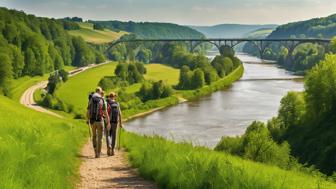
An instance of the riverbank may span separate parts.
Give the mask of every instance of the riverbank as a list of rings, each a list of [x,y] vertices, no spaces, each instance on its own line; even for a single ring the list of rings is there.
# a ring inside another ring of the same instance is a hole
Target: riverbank
[[[124,131],[121,136],[121,144],[127,150],[129,159],[133,167],[137,168],[141,176],[147,179],[152,180],[161,188],[221,188],[245,188],[249,189],[260,188],[269,188],[267,189],[280,188],[334,188],[335,184],[327,181],[321,177],[317,176],[312,176],[301,172],[284,170],[277,167],[259,163],[247,160],[221,152],[216,152],[203,147],[195,147],[188,143],[178,143],[161,138],[163,137],[153,136],[154,137],[142,136]]]
[[[153,100],[149,101],[145,103],[146,107],[150,107],[152,108],[137,110],[127,110],[123,113],[127,116],[125,116],[124,121],[128,121],[132,120],[136,118],[142,117],[163,109],[182,103],[199,98],[204,96],[209,95],[213,92],[224,89],[230,86],[234,82],[240,79],[244,72],[244,68],[242,64],[238,67],[228,75],[221,79],[215,82],[210,85],[205,86],[199,89],[193,90],[178,91],[174,96],[163,99]]]

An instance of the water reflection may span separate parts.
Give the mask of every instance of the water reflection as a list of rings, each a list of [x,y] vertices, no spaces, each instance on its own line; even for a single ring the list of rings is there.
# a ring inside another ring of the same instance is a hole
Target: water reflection
[[[279,105],[281,99],[287,92],[292,90],[299,91],[303,90],[303,86],[302,82],[290,80],[260,80],[258,81],[240,81],[235,83],[229,88],[223,91],[216,92],[211,95],[192,102],[188,102],[156,112],[147,116],[133,120],[125,124],[128,131],[144,134],[155,134],[179,141],[190,141],[197,144],[212,147],[218,142],[223,135],[230,136],[238,135],[242,134],[250,123],[255,120],[260,120],[265,121],[276,115]],[[245,73],[242,79],[292,78],[291,73],[279,68],[275,65],[255,64],[244,64],[245,69]],[[242,60],[250,62],[255,61],[256,57],[251,57],[247,55],[238,55]]]

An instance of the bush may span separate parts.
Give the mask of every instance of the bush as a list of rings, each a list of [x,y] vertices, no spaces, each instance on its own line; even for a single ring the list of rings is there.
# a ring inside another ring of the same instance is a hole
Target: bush
[[[265,125],[261,122],[253,122],[247,129],[244,135],[240,137],[223,137],[220,142],[216,145],[215,150],[219,151],[223,151],[249,159],[260,162],[276,165],[283,168],[288,168],[289,163],[291,158],[290,154],[290,150],[289,146],[287,142],[283,142],[282,144],[278,144],[272,139],[269,131]]]
[[[144,80],[143,74],[147,73],[146,72],[146,70],[143,64],[141,63],[119,63],[116,68],[115,71],[115,75],[123,80],[127,81],[130,84],[138,83]]]
[[[130,85],[129,84],[127,81],[125,81],[118,77],[113,76],[111,77],[107,76],[105,77],[104,77],[99,81],[98,86],[100,86],[103,90],[107,91],[111,89],[122,87],[126,87]]]
[[[173,93],[174,92],[170,85],[169,85],[161,80],[160,81],[154,82],[145,82],[141,87],[138,93],[144,102],[145,101],[156,99],[165,98],[171,96]]]

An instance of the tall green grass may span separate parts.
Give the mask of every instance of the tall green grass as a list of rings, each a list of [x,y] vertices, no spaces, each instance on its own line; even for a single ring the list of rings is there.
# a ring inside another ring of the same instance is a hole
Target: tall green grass
[[[0,95],[0,184],[0,188],[73,188],[78,172],[79,161],[76,157],[81,146],[85,140],[86,136],[86,126],[82,123],[71,120],[63,120],[25,108],[25,107]]]
[[[48,79],[48,74],[43,75],[45,76],[40,76],[30,77],[28,76],[22,77],[18,79],[13,80],[11,84],[12,85],[11,90],[11,98],[16,101],[19,101],[21,97],[21,96],[24,92],[26,90],[30,87],[40,82]]]
[[[299,172],[283,170],[277,167],[267,165],[246,160],[225,153],[217,152],[201,147],[194,147],[190,144],[184,143],[176,143],[157,137],[151,137],[141,136],[126,132],[122,133],[121,143],[128,151],[128,157],[133,166],[137,168],[142,176],[148,179],[154,180],[161,188],[235,188],[239,189],[244,188],[249,188],[253,189],[260,188],[270,189],[275,188],[300,188],[304,189],[315,188],[336,188],[336,184],[328,182],[317,176],[315,177]]]

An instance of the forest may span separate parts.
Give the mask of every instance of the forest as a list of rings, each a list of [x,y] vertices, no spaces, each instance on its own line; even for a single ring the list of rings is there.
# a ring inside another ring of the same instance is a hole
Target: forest
[[[175,24],[167,23],[145,22],[136,22],[128,21],[130,22],[112,21],[94,21],[90,20],[89,22],[99,24],[105,27],[115,31],[121,31],[119,30],[125,31],[136,34],[140,38],[164,39],[172,39],[193,38],[206,38],[203,34],[195,30],[188,27]]]
[[[76,24],[68,21],[44,18],[28,15],[23,12],[13,10],[9,10],[5,8],[0,8],[0,36],[0,57],[2,61],[0,63],[0,92],[6,95],[10,95],[10,84],[12,79],[16,79],[26,75],[31,76],[42,75],[56,70],[60,70],[65,66],[84,66],[89,64],[102,62],[106,59],[103,54],[92,46],[86,43],[82,38],[76,37],[71,37],[65,30],[71,28],[76,28]]]

